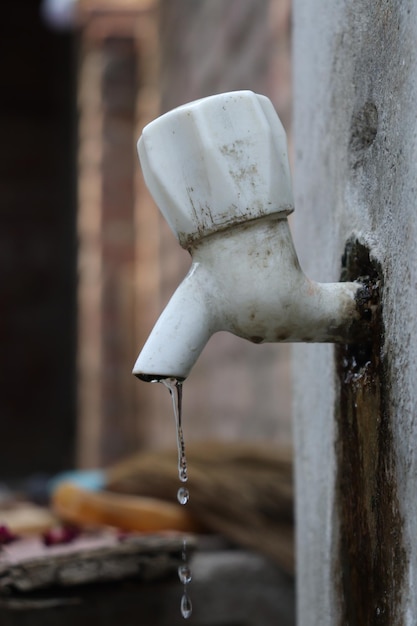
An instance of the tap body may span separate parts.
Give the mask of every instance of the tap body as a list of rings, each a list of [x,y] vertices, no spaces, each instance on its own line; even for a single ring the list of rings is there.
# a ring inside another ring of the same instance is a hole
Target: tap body
[[[355,296],[360,286],[356,283],[319,283],[309,280],[302,271],[294,248],[287,220],[272,215],[241,224],[226,232],[216,233],[200,240],[192,250],[193,261],[189,272],[169,302],[154,328],[139,356],[134,369],[134,374],[145,381],[167,378],[185,379],[211,336],[217,331],[227,331],[255,343],[274,342],[349,342],[358,336],[359,315],[356,308]]]
[[[292,196],[284,131],[268,99],[248,92],[235,92],[202,100],[162,116],[162,128],[156,128],[154,142],[145,129],[139,152],[146,181],[182,245],[191,252],[192,260],[190,270],[172,297],[152,331],[135,364],[133,373],[143,380],[152,381],[167,378],[185,379],[211,336],[217,331],[227,331],[255,343],[272,342],[350,342],[358,339],[361,331],[356,298],[361,285],[357,283],[317,283],[307,278],[301,269],[293,243],[287,218],[292,209]],[[185,149],[175,156],[172,141],[180,130],[186,137]],[[160,167],[155,153],[161,145],[165,154]],[[244,109],[243,121],[235,118],[239,107]],[[170,171],[163,165],[168,155],[172,167]],[[203,195],[197,193],[200,181],[203,188]],[[202,124],[205,131],[195,132]],[[213,114],[209,105],[215,104]]]

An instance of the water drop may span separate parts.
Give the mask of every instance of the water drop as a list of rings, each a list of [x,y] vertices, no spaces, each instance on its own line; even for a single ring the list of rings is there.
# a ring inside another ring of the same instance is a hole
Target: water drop
[[[178,502],[183,505],[187,504],[189,500],[189,493],[188,489],[182,487],[178,489],[177,496]]]
[[[190,599],[187,593],[184,593],[181,600],[181,613],[184,618],[187,619],[191,616],[192,612],[192,604]]]
[[[192,574],[191,570],[188,565],[189,564],[183,564],[178,567],[178,575],[181,582],[185,585],[189,584],[191,582],[192,578]]]

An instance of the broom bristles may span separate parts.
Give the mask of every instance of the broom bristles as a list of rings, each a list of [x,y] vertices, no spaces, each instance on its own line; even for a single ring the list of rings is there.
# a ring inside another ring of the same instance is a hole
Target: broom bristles
[[[187,446],[188,480],[187,486],[190,492],[190,499],[186,508],[209,530],[220,533],[233,542],[259,551],[275,561],[288,573],[294,573],[294,533],[292,451],[288,448],[259,444],[206,442]],[[174,500],[179,485],[176,450],[163,450],[138,454],[132,458],[109,469],[107,473],[107,488],[118,492],[155,497],[170,501]]]

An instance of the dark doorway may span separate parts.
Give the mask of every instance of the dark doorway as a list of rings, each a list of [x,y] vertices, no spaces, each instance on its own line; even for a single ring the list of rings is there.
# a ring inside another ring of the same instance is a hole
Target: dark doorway
[[[75,367],[76,301],[75,169],[74,43],[72,34],[53,31],[42,21],[39,1],[8,0],[2,4],[0,24],[0,136],[1,140],[0,167],[0,479],[15,478],[42,471],[53,472],[69,466],[73,462],[75,433]]]

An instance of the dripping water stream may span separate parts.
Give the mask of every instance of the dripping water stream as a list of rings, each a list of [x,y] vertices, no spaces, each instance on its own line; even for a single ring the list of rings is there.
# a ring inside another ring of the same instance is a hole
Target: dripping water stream
[[[178,490],[177,495],[177,499],[181,505],[186,505],[189,500],[189,492],[185,484],[188,480],[187,467],[187,463],[182,425],[182,382],[174,378],[167,378],[160,380],[169,391],[172,401],[176,428],[176,432],[178,455],[178,470],[179,480],[183,483]],[[188,593],[188,586],[192,579],[192,575],[188,561],[187,542],[185,536],[183,540],[182,557],[182,562],[178,568],[178,576],[180,581],[183,585],[183,594],[181,599],[180,608],[182,616],[187,619],[192,615],[192,605],[190,597]]]

